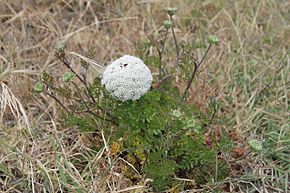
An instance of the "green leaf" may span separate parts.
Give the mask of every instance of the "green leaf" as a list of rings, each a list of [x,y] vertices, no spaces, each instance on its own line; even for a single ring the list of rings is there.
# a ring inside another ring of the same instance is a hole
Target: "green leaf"
[[[262,142],[255,139],[253,139],[248,142],[251,148],[256,151],[261,151],[263,149]]]
[[[41,82],[36,82],[36,84],[35,84],[33,92],[36,94],[39,94],[44,91],[44,89],[45,85]]]
[[[63,75],[62,78],[62,80],[64,83],[68,83],[69,82],[74,78],[74,74],[70,71],[66,71]]]

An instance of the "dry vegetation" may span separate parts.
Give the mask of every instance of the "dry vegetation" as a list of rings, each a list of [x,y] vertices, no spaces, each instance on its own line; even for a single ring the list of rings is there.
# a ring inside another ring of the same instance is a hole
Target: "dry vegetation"
[[[166,17],[162,9],[169,6],[174,6],[180,8],[176,18],[176,29],[179,40],[188,42],[201,38],[201,34],[207,35],[214,34],[221,39],[220,45],[212,49],[203,68],[194,83],[191,92],[191,101],[205,109],[210,100],[217,100],[222,104],[210,134],[218,136],[220,127],[230,131],[234,144],[232,155],[226,158],[231,165],[230,177],[221,182],[214,182],[202,187],[197,186],[192,192],[214,191],[215,187],[223,187],[221,191],[238,192],[288,192],[289,188],[289,80],[290,58],[289,54],[290,36],[290,2],[286,0],[235,1],[217,0],[202,1],[160,0],[44,0],[33,1],[25,0],[0,0],[0,106],[0,192],[81,192],[127,192],[146,191],[147,181],[145,177],[134,183],[119,170],[119,165],[126,164],[123,159],[112,158],[106,145],[95,139],[93,134],[81,133],[75,127],[68,128],[62,127],[59,111],[60,107],[46,95],[33,96],[32,89],[40,74],[47,71],[58,77],[64,72],[64,67],[54,57],[56,44],[60,42],[66,44],[66,50],[84,55],[89,52],[93,52],[95,60],[102,65],[124,54],[135,54],[136,43],[140,42],[157,33]],[[252,138],[263,143],[263,150],[259,152],[252,151],[248,143]],[[77,70],[79,60],[75,55],[68,55]],[[64,175],[69,175],[73,182],[67,187]],[[101,151],[95,153],[94,146],[104,146]],[[171,35],[172,49],[165,52],[175,54]],[[92,69],[91,77],[97,76],[96,72]]]

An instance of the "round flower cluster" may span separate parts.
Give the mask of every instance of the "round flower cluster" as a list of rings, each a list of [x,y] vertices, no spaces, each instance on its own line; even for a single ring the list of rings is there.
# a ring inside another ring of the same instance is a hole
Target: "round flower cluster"
[[[116,60],[109,65],[107,67],[103,74],[101,82],[109,92],[113,96],[119,100],[123,101],[132,100],[137,100],[142,96],[150,89],[153,78],[152,77],[150,69],[146,66],[142,60],[138,58],[133,56],[126,55]]]

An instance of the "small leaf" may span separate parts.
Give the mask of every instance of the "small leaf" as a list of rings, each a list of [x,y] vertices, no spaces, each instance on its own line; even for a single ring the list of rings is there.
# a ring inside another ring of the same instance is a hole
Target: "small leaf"
[[[44,84],[41,82],[36,82],[36,83],[34,87],[34,92],[35,94],[39,94],[44,91]]]
[[[65,48],[65,45],[63,43],[59,42],[55,45],[55,49],[60,52],[64,52]]]
[[[51,87],[53,84],[53,77],[49,74],[45,72],[44,72],[42,76],[42,82],[48,86]]]
[[[62,79],[62,81],[66,83],[67,83],[71,81],[73,79],[74,75],[71,71],[67,71],[63,74]]]
[[[178,109],[174,109],[176,110],[172,110],[171,114],[174,119],[180,119],[183,115],[183,113]]]
[[[263,147],[261,141],[255,140],[257,139],[253,139],[248,142],[251,148],[256,151],[261,151]]]

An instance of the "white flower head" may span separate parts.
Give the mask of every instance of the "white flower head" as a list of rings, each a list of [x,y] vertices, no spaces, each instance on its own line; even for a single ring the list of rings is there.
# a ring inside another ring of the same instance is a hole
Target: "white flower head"
[[[103,74],[101,82],[112,96],[113,96],[119,100],[123,101],[132,100],[138,100],[142,96],[150,89],[153,78],[152,77],[150,69],[146,66],[142,60],[138,58],[133,56],[126,55],[116,60],[109,65],[107,67]]]

